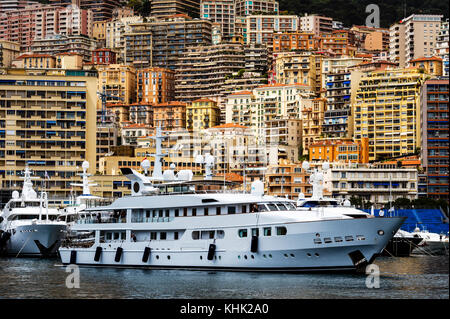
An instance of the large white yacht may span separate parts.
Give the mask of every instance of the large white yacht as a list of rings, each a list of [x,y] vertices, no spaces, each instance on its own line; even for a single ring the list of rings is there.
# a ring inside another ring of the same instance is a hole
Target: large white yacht
[[[24,173],[24,181],[21,195],[18,191],[12,191],[12,197],[5,206],[0,215],[0,250],[8,255],[17,256],[36,256],[45,257],[55,255],[61,243],[61,239],[65,238],[66,224],[56,220],[58,216],[59,212],[57,208],[48,208],[47,192],[41,190],[39,198],[33,188],[32,180],[38,177],[31,177],[31,172],[27,166]]]
[[[122,168],[122,173],[132,181],[132,195],[120,198],[108,206],[88,208],[84,210],[97,214],[98,218],[86,220],[80,219],[72,226],[72,231],[91,232],[93,237],[64,242],[59,251],[63,264],[91,265],[121,267],[140,267],[237,270],[279,271],[354,270],[372,261],[383,249],[404,221],[403,217],[379,218],[368,216],[357,218],[343,214],[331,217],[323,216],[320,212],[297,210],[295,201],[264,195],[264,184],[260,181],[253,182],[251,193],[231,192],[200,193],[197,186],[201,184],[204,188],[218,181],[211,179],[212,159],[207,155],[205,180],[197,181],[192,179],[192,173],[181,171],[176,175],[173,170],[162,172],[155,166],[152,178],[128,168]],[[156,131],[157,145],[160,144],[160,132]],[[162,176],[163,182],[157,182]],[[155,163],[159,160],[157,153]]]

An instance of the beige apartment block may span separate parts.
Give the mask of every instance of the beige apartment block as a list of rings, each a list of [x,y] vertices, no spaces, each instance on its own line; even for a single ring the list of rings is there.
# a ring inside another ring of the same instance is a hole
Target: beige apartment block
[[[136,98],[136,69],[132,66],[116,64],[111,64],[109,65],[98,65],[97,68],[99,76],[97,90],[106,96],[106,103],[130,104],[135,102]],[[101,104],[97,107],[101,108]],[[99,105],[101,102],[99,98]]]
[[[15,42],[0,40],[0,67],[8,68],[11,67],[13,60],[14,60],[19,56],[20,52],[20,44]]]
[[[13,189],[21,189],[23,181],[21,173],[28,164],[34,175],[43,178],[47,174],[50,179],[45,181],[48,193],[50,198],[68,198],[71,188],[70,184],[76,174],[81,172],[81,167],[84,159],[92,163],[89,172],[95,174],[96,150],[96,93],[97,71],[92,71],[49,69],[38,70],[16,69],[2,69],[0,88],[0,180],[2,188]]]

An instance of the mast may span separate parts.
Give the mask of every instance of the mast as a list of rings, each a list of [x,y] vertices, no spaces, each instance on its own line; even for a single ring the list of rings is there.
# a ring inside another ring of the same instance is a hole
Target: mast
[[[162,135],[161,126],[156,127],[156,132],[155,136],[150,137],[155,140],[155,144],[156,154],[151,154],[155,159],[154,163],[154,167],[152,175],[153,179],[163,180],[162,167],[162,160],[167,154],[162,152],[162,141],[167,137]]]

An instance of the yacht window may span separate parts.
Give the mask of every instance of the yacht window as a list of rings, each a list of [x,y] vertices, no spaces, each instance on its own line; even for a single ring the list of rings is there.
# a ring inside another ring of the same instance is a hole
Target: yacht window
[[[252,231],[252,236],[257,236],[258,238],[259,234],[259,228],[253,228],[251,229]]]
[[[196,208],[192,208],[192,216],[196,216],[196,212],[197,212]]]
[[[315,244],[321,244],[322,243],[320,238],[315,238],[314,241]]]
[[[156,218],[157,216],[157,211],[155,210],[153,210],[153,218]]]
[[[126,238],[126,232],[122,232],[120,233],[121,235],[121,240],[125,240]]]
[[[246,205],[242,205],[242,210],[241,208],[242,213],[246,213],[247,211],[246,210],[247,206]]]
[[[269,204],[266,204],[270,211],[278,211],[278,209],[276,205],[277,204],[271,203],[267,203]]]
[[[159,217],[163,217],[163,210],[159,210]]]
[[[280,227],[276,227],[277,234],[278,236],[282,236],[287,234],[287,230],[286,227],[282,226]]]
[[[112,233],[108,232],[107,234],[106,232],[106,240],[111,240],[112,238]]]
[[[271,227],[267,227],[263,228],[264,237],[265,236],[271,236]]]
[[[177,217],[179,216],[179,209],[175,209],[174,216]]]
[[[114,234],[114,240],[119,240],[120,233],[116,232]]]
[[[151,213],[148,209],[146,212],[146,218],[150,218],[150,215]]]
[[[354,240],[352,236],[345,236],[345,240],[348,241],[353,241]]]
[[[315,207],[319,206],[319,202],[317,201],[308,201],[306,202],[301,206],[306,207]]]
[[[356,239],[359,240],[365,240],[365,236],[361,235],[356,235]]]
[[[160,240],[166,240],[167,238],[167,232],[160,232]]]
[[[221,215],[221,207],[216,207],[216,215]]]
[[[334,237],[334,241],[337,242],[342,242],[343,241],[342,237]]]
[[[331,243],[332,242],[331,238],[324,238],[324,243]]]
[[[228,214],[235,214],[236,212],[236,207],[234,206],[228,206]]]
[[[247,229],[240,229],[238,232],[238,234],[240,238],[247,237]]]
[[[214,237],[215,231],[202,231],[201,234],[201,239],[214,239]]]
[[[152,240],[156,240],[157,238],[157,232],[150,232],[150,239]]]
[[[165,213],[165,217],[169,217],[170,215],[170,210],[166,210]]]
[[[192,239],[197,240],[201,237],[198,236],[200,235],[199,231],[193,231],[192,234]]]
[[[205,207],[204,210],[204,215],[207,216],[208,216],[208,208]]]
[[[185,207],[183,210],[183,216],[187,216],[188,215],[187,211],[188,213],[188,209]]]
[[[216,231],[217,235],[218,240],[219,239],[223,239],[224,237],[224,231],[222,230],[218,230]]]
[[[250,212],[253,213],[258,212],[258,205],[254,203],[252,204],[250,204]]]
[[[179,233],[178,232],[174,232],[174,240],[178,240],[179,238]]]
[[[258,204],[258,208],[257,211],[260,212],[265,212],[269,210],[267,208],[266,205],[262,204]]]

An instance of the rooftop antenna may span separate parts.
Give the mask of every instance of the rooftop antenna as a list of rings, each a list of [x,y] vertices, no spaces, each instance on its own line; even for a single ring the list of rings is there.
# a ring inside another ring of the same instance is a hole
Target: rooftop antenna
[[[83,187],[83,191],[82,195],[84,196],[91,195],[90,190],[90,186],[95,186],[98,184],[90,184],[88,178],[89,176],[93,176],[92,175],[87,173],[88,168],[89,170],[89,166],[90,166],[88,161],[84,161],[82,164],[83,173],[79,174],[82,178],[82,183],[71,183],[71,186],[81,186]]]
[[[156,127],[156,132],[155,136],[150,137],[155,140],[156,152],[155,154],[151,154],[155,159],[154,163],[154,167],[152,175],[153,179],[157,179],[161,180],[163,179],[162,166],[162,159],[167,155],[166,153],[162,153],[162,143],[163,139],[167,138],[167,137],[163,135],[161,130],[161,126]]]

